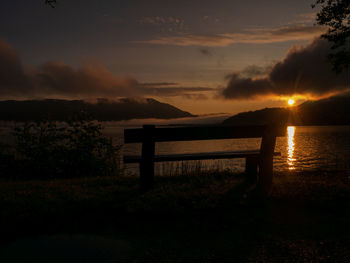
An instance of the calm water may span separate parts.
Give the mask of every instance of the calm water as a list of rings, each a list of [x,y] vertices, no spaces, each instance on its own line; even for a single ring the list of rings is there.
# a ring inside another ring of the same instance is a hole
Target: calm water
[[[319,169],[326,170],[350,170],[350,126],[291,126],[287,128],[287,137],[278,137],[277,141],[275,151],[281,152],[281,156],[274,159],[274,164],[275,170],[315,170]],[[260,139],[240,139],[238,140],[219,140],[201,141],[158,143],[156,145],[156,153],[182,153],[239,150],[259,149]],[[228,169],[238,171],[244,170],[244,160],[238,159],[228,160],[204,161],[199,162],[195,161],[184,162],[182,167],[180,163],[160,163],[156,165],[156,172],[159,174],[173,172],[182,172],[177,169],[196,169],[200,166],[209,169],[213,168]],[[116,143],[122,143],[123,139],[122,136],[124,128],[133,128],[138,123],[124,123],[110,122],[108,123],[103,123],[104,129],[104,134],[113,138]],[[0,131],[0,142],[9,144],[13,141],[9,135],[9,128],[1,124]],[[128,154],[139,154],[141,151],[141,144],[126,145],[123,149],[123,153]],[[138,165],[127,165],[126,173],[138,173]]]
[[[319,169],[326,170],[350,170],[350,126],[291,126],[287,128],[286,137],[279,137],[277,140],[275,151],[281,152],[281,156],[274,159],[274,166],[276,170],[315,170]],[[180,142],[160,143],[156,144],[156,153],[184,153],[212,151],[240,150],[251,149],[258,149],[260,144],[260,139],[238,139],[234,140],[221,140]],[[200,166],[208,169],[213,168],[229,169],[237,171],[244,170],[244,159],[234,159],[232,160],[200,161]],[[184,162],[185,168],[181,168],[181,164],[172,163],[156,164],[156,172],[160,174],[163,172],[169,172],[169,169],[190,169],[189,167],[194,166],[193,170],[199,165],[198,162]],[[123,153],[127,154],[136,154],[140,153],[140,145],[129,145],[124,147]],[[120,136],[123,130],[107,127],[106,134],[114,136]],[[127,171],[134,173],[137,169],[137,165],[127,165]]]

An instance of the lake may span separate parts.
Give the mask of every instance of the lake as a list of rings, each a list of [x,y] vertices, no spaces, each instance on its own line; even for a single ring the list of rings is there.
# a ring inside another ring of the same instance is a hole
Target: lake
[[[274,168],[279,171],[322,170],[343,170],[350,171],[350,126],[291,126],[287,128],[286,137],[279,137],[277,140],[275,151],[281,152],[281,156],[274,157]],[[182,153],[239,150],[250,150],[259,148],[260,143],[260,139],[240,139],[238,140],[219,140],[201,141],[156,143],[156,153]],[[156,174],[173,173],[181,173],[188,170],[205,169],[228,169],[239,172],[244,170],[245,164],[243,159],[235,159],[231,160],[191,161],[180,163],[156,163]],[[108,122],[102,123],[104,134],[113,138],[116,143],[122,143],[123,129],[130,128],[140,127],[140,123],[155,123],[158,125],[167,125],[171,123],[171,120],[164,121],[154,120],[132,120],[134,121],[116,122]],[[123,146],[122,152],[126,154],[139,154],[141,151],[141,144]],[[9,126],[5,125],[1,125],[0,134],[0,141],[9,143],[12,139],[8,136]],[[138,173],[138,164],[131,164],[124,167],[127,174],[134,174]],[[180,122],[185,123],[182,119]]]
[[[281,156],[274,157],[274,164],[275,170],[281,171],[319,170],[350,170],[350,126],[287,126],[286,137],[280,137],[277,139],[275,151],[281,152]],[[260,139],[236,139],[232,140],[219,140],[201,141],[158,143],[156,145],[156,153],[182,153],[220,151],[254,149],[258,149],[260,144]],[[198,169],[199,165],[202,169],[228,169],[239,172],[244,170],[245,164],[243,159],[234,159],[232,160],[194,161],[183,162],[183,168],[181,163],[160,163],[156,164],[156,173],[160,174],[172,172],[174,173],[179,172],[184,169]],[[106,135],[117,138],[122,136],[123,128],[118,127],[106,126],[104,131]],[[128,145],[123,148],[124,154],[139,154],[141,150],[140,144]],[[137,165],[126,165],[126,171],[130,173],[137,173]]]

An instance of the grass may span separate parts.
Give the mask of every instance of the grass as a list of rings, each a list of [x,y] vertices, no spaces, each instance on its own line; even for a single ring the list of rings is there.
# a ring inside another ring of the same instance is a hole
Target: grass
[[[245,187],[243,175],[214,171],[199,175],[158,177],[156,186],[152,191],[142,194],[138,190],[138,177],[94,177],[75,179],[40,181],[2,181],[0,185],[0,196],[1,216],[0,228],[3,248],[20,238],[47,235],[88,235],[118,239],[129,244],[123,262],[328,262],[350,262],[350,229],[348,225],[350,218],[350,183],[349,174],[342,172],[285,172],[276,174],[273,189],[270,197],[264,200],[243,197]]]

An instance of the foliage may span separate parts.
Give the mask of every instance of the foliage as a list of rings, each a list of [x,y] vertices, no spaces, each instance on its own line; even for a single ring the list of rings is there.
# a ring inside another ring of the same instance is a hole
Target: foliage
[[[26,174],[32,174],[32,176],[37,178],[58,177],[76,177],[94,175],[110,175],[118,172],[119,166],[118,152],[121,146],[114,146],[111,139],[104,137],[101,132],[101,126],[89,120],[79,118],[77,119],[58,123],[54,121],[46,121],[26,123],[15,128],[14,133],[16,140],[16,159],[24,169]]]
[[[323,25],[328,27],[327,33],[323,34],[322,37],[333,43],[332,49],[335,51],[329,55],[330,62],[331,62],[335,71],[339,73],[346,69],[350,66],[350,51],[349,47],[350,27],[350,0],[317,0],[313,8],[317,5],[321,5],[321,10],[318,12],[316,21],[318,25]]]
[[[45,4],[49,5],[53,8],[55,8],[56,4],[56,0],[45,0]]]

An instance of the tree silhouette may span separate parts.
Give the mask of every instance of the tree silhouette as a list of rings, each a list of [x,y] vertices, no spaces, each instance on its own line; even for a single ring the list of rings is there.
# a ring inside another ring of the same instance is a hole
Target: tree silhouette
[[[56,4],[56,0],[45,0],[45,4],[49,5],[53,8],[55,8]]]
[[[332,48],[333,52],[329,54],[329,59],[333,66],[333,69],[338,73],[350,67],[350,49],[349,45],[350,29],[350,0],[317,0],[313,7],[320,5],[321,9],[318,13],[316,18],[317,24],[327,26],[328,30],[322,37],[333,43]]]

